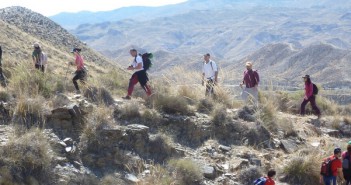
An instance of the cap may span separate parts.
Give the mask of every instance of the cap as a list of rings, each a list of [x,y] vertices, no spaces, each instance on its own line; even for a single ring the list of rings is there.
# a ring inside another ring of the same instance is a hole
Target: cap
[[[310,76],[308,75],[306,75],[301,78],[310,78]]]
[[[36,48],[39,48],[40,47],[39,43],[34,43],[32,46]]]
[[[334,154],[342,153],[341,152],[341,148],[338,147],[334,149]]]
[[[134,48],[131,48],[130,51],[136,52],[138,51]]]
[[[252,62],[246,62],[246,66],[248,67],[252,67],[253,66]]]
[[[76,52],[76,51],[80,52],[81,50],[82,49],[76,47],[72,49],[71,52],[72,53]]]
[[[211,54],[207,53],[203,56],[211,56],[209,55]]]

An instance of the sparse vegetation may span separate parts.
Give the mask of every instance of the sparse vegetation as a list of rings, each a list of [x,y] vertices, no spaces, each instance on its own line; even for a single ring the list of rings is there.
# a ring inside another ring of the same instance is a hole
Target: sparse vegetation
[[[180,185],[194,185],[199,184],[199,181],[203,178],[202,175],[201,171],[200,166],[190,159],[171,159],[168,163],[168,164],[173,171],[174,175],[175,175],[177,180]]]
[[[286,176],[284,180],[289,183],[298,184],[319,184],[320,171],[321,161],[322,161],[320,156],[317,152],[313,152],[306,155],[299,155],[295,157],[293,157],[289,163],[284,167],[283,171]]]
[[[21,184],[31,184],[35,182],[42,184],[51,184],[53,179],[51,168],[54,154],[48,142],[48,138],[43,134],[41,130],[34,129],[34,130],[29,131],[22,135],[11,138],[9,142],[5,145],[1,147],[0,154],[0,183],[5,184],[9,182]]]
[[[239,177],[240,181],[243,185],[250,185],[254,182],[253,181],[257,179],[263,175],[261,169],[258,167],[250,167],[248,168],[243,170],[239,173]]]

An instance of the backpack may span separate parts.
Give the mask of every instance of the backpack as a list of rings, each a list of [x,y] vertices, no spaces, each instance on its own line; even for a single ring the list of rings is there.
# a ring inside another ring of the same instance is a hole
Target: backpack
[[[350,159],[350,154],[347,152],[345,155],[345,157],[342,162],[342,166],[343,170],[350,170],[351,167],[350,162],[351,162]]]
[[[331,165],[334,160],[336,160],[335,156],[334,158],[329,157],[322,162],[320,174],[323,176],[329,177],[333,175],[332,172]]]
[[[41,65],[43,65],[47,64],[47,54],[43,52],[42,51],[40,57]]]
[[[313,95],[317,95],[318,93],[318,89],[317,85],[313,83]]]
[[[265,177],[260,177],[260,178],[254,181],[253,184],[254,185],[265,185],[265,184],[267,180]]]
[[[149,69],[152,65],[151,59],[153,58],[153,54],[151,53],[145,53],[141,55],[142,57],[143,63],[143,67],[145,71],[149,70]]]

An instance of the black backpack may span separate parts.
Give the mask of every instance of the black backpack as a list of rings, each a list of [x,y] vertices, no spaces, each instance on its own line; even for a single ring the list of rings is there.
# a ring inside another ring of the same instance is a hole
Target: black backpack
[[[318,93],[318,89],[317,85],[313,83],[313,95],[317,95]]]
[[[143,67],[145,71],[149,70],[149,69],[152,65],[151,59],[153,58],[153,54],[151,53],[145,53],[141,55],[142,57],[143,63]]]

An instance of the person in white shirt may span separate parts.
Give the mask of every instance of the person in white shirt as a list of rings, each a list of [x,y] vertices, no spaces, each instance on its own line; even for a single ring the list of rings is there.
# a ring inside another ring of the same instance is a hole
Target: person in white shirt
[[[202,84],[203,86],[206,85],[206,90],[205,95],[214,97],[214,86],[217,84],[218,80],[218,68],[215,62],[211,60],[210,59],[210,54],[208,53],[204,55],[204,61],[203,68],[202,73],[203,71],[202,80]]]
[[[130,52],[131,56],[134,57],[132,64],[126,69],[129,70],[135,71],[130,79],[127,96],[123,97],[123,99],[131,99],[131,96],[134,89],[134,86],[139,82],[141,86],[145,91],[147,95],[147,96],[151,96],[151,89],[147,82],[149,81],[149,79],[146,72],[143,67],[143,60],[141,56],[139,55],[138,54],[136,49],[131,49]]]

